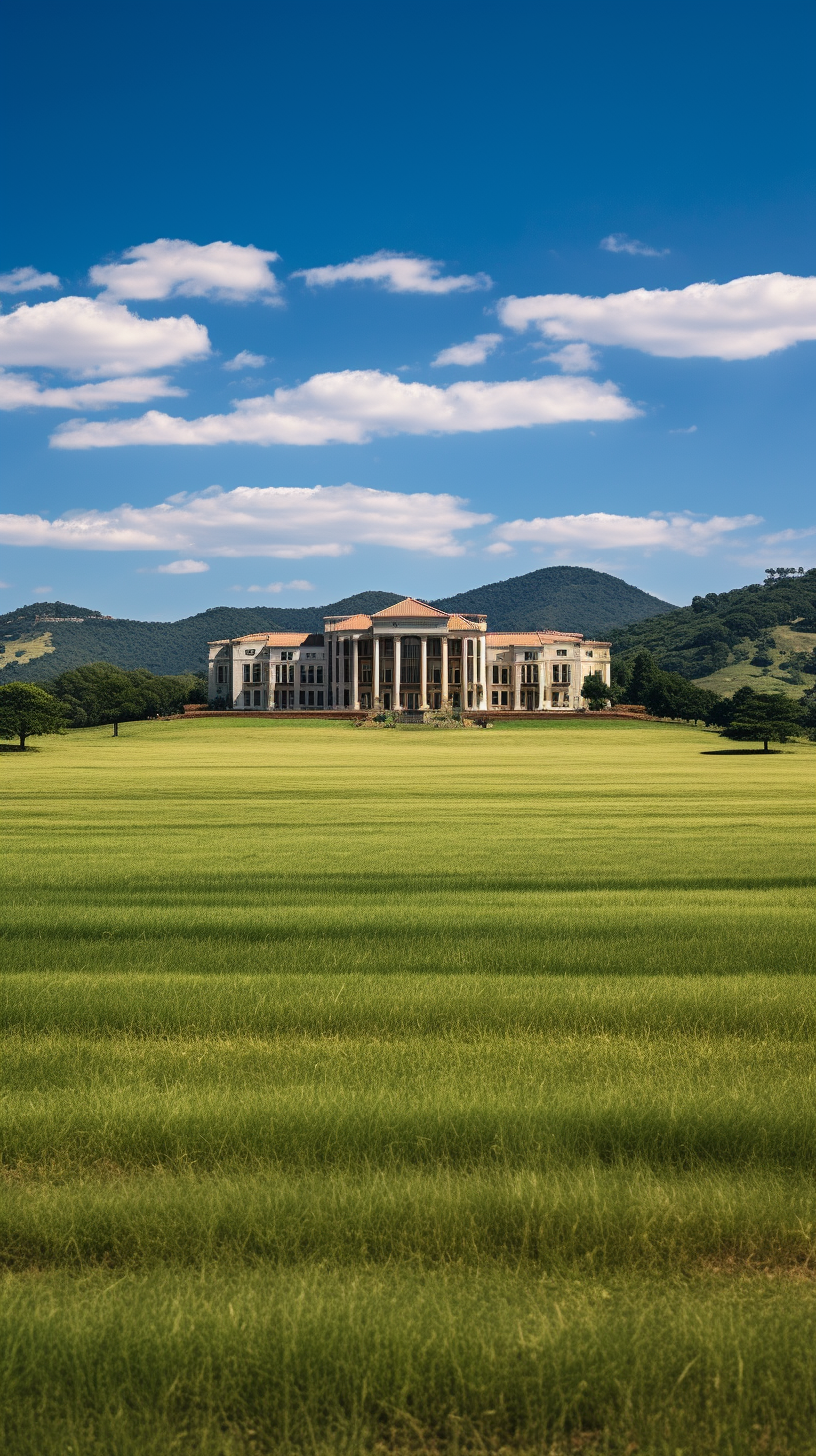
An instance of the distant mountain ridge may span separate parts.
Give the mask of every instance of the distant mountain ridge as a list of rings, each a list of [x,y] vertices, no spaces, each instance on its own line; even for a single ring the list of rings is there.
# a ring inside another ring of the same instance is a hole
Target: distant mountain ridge
[[[364,591],[330,604],[310,607],[245,607],[219,606],[174,622],[153,622],[105,617],[97,611],[64,602],[32,603],[0,616],[0,680],[45,681],[68,669],[90,661],[106,660],[124,668],[143,667],[160,674],[204,670],[208,642],[259,630],[322,631],[324,615],[371,613],[403,599],[405,592]],[[584,567],[549,567],[434,602],[445,610],[486,613],[489,626],[498,630],[526,630],[541,626],[606,638],[615,629],[676,608],[613,576]]]

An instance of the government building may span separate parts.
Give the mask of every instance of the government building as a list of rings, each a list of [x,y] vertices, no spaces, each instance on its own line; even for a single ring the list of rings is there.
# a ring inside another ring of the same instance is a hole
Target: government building
[[[587,640],[580,634],[541,630],[522,632],[489,632],[485,616],[451,614],[411,597],[369,616],[325,617],[323,634],[261,632],[210,644],[209,700],[236,710],[304,712],[327,710],[387,711],[474,710],[485,712],[576,710],[585,707],[580,690],[585,677],[597,671],[610,683],[610,643]]]

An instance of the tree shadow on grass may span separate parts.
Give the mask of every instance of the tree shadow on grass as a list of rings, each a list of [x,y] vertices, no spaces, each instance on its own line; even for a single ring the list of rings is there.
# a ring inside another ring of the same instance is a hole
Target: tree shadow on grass
[[[719,750],[701,750],[701,755],[712,756],[753,756],[757,755],[765,757],[782,754],[783,750],[777,749],[771,749],[767,750],[761,749],[721,749]]]
[[[22,750],[18,744],[4,744],[0,743],[0,754],[7,753],[17,754],[24,753],[37,753],[41,751],[39,748],[33,745],[26,745]]]

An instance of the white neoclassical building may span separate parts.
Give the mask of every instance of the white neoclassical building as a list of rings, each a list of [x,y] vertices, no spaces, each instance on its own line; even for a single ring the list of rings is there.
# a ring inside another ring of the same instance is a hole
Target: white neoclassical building
[[[488,712],[573,710],[584,706],[580,690],[585,677],[597,671],[610,683],[610,643],[583,639],[581,634],[542,630],[522,632],[489,632],[484,616],[451,614],[416,599],[408,598],[371,616],[326,617],[322,634],[278,632],[255,633],[210,644],[209,701],[222,701],[227,708],[258,711],[383,710],[427,711],[435,709],[476,710]]]

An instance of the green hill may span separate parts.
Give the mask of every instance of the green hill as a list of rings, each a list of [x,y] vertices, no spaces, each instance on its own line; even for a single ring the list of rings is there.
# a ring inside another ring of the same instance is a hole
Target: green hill
[[[160,675],[202,670],[206,666],[208,641],[263,630],[322,631],[324,615],[376,611],[399,600],[405,593],[366,591],[326,605],[307,607],[217,607],[175,622],[152,622],[104,617],[95,610],[61,602],[29,604],[0,616],[0,680],[46,681],[64,670],[103,659],[124,668],[144,667]],[[672,606],[610,575],[581,567],[551,567],[459,594],[435,603],[451,611],[486,612],[491,627],[521,630],[547,626],[607,637],[613,629],[656,613],[673,613]]]
[[[675,607],[609,574],[583,567],[557,566],[545,568],[438,600],[433,604],[458,612],[485,612],[491,630],[526,630],[547,627],[604,638],[615,628],[660,614],[675,612]]]
[[[622,627],[612,632],[613,652],[620,654],[649,649],[662,669],[679,673],[726,695],[747,684],[757,686],[753,679],[761,679],[767,687],[797,695],[813,684],[816,673],[816,568],[799,575],[772,579],[764,583],[755,583],[724,593],[695,597],[690,606]]]

